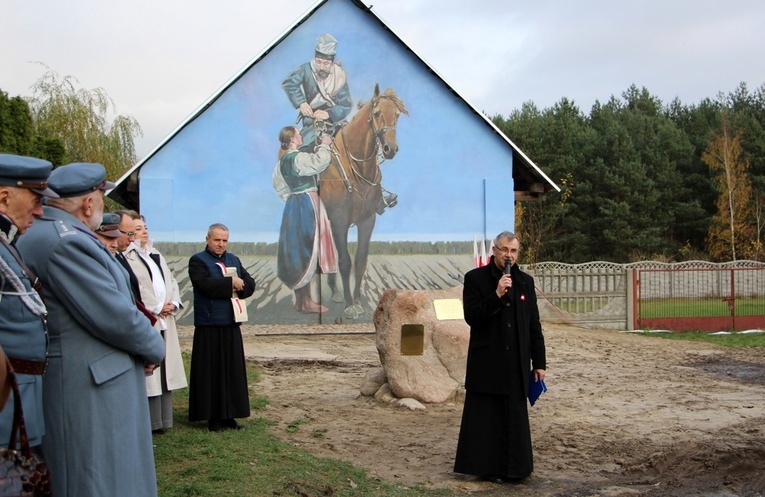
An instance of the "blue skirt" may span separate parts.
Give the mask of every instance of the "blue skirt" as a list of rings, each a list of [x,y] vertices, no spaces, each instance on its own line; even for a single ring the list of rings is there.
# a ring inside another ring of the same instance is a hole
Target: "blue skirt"
[[[305,194],[292,195],[287,199],[283,215],[277,251],[277,276],[286,286],[292,289],[300,282],[308,269],[312,257],[316,227],[316,218],[310,197]]]

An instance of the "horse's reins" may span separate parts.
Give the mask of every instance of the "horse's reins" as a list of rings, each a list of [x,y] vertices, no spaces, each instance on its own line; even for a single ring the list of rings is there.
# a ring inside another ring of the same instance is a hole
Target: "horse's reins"
[[[379,147],[379,139],[376,139],[376,141],[373,153],[370,158],[363,161],[360,161],[353,156],[347,147],[345,147],[346,153],[349,158],[352,162],[351,165],[351,169],[355,176],[362,180],[367,184],[373,187],[377,186],[381,182],[382,178],[381,170],[379,166],[381,164],[377,162],[375,164],[377,167],[376,182],[373,182],[367,179],[359,172],[355,166],[362,162],[368,162],[372,160],[377,154]]]
[[[363,195],[359,189],[354,187],[348,176],[340,156],[339,149],[335,141],[333,141],[331,151],[337,161],[337,166],[342,176],[343,182],[344,182],[349,193],[357,192],[363,201],[366,201],[366,195]],[[372,188],[380,184],[382,179],[382,175],[378,164],[377,173],[377,182],[372,182],[364,177],[353,164],[359,162],[349,152],[347,147],[344,147],[350,164],[351,171],[353,172],[354,176],[361,180]],[[344,133],[344,128],[339,132],[344,143],[345,140]]]
[[[395,130],[395,127],[386,125],[379,130],[375,130],[374,115],[373,109],[374,103],[370,107],[369,124],[375,138],[375,146],[369,158],[365,159],[359,159],[353,156],[347,146],[344,147],[354,176],[358,178],[368,185],[373,188],[381,184],[382,178],[381,170],[379,166],[385,160],[384,157],[377,163],[377,172],[375,181],[371,181],[364,177],[357,169],[354,164],[365,163],[371,161],[378,155],[381,144],[380,135],[390,130]],[[349,192],[353,192],[353,186],[343,166],[339,156],[339,148],[333,139],[333,153],[338,161],[338,168],[340,171],[347,189]],[[341,138],[345,143],[345,126],[340,131]],[[356,190],[365,202],[366,198],[357,188]],[[378,99],[386,97],[382,94]]]
[[[352,193],[353,188],[349,178],[342,164],[342,160],[340,159],[339,150],[335,140],[333,140],[330,150],[334,156],[337,162],[337,166],[342,176],[343,182],[344,182],[349,193]],[[342,136],[343,132],[341,129],[340,133]]]

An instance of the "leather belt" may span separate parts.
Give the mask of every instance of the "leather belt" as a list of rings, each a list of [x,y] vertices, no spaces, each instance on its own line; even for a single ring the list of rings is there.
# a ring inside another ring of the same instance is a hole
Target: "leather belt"
[[[43,375],[46,370],[48,362],[47,359],[43,361],[38,361],[21,359],[9,357],[9,360],[15,372],[20,374],[37,375]]]

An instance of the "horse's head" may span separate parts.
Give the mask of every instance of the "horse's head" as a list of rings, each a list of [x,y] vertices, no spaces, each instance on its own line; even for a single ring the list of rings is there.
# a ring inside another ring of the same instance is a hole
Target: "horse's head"
[[[370,102],[370,114],[369,121],[372,132],[380,142],[381,146],[382,154],[385,159],[391,159],[396,155],[398,148],[396,137],[396,126],[400,113],[409,114],[403,102],[389,87],[384,93],[380,93],[379,84],[376,84],[374,95]]]

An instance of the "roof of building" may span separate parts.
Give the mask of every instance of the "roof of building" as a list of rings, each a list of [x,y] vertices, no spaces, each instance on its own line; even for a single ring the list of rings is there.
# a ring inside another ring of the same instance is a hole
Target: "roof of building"
[[[439,80],[456,96],[462,101],[495,133],[511,147],[513,156],[513,177],[516,200],[532,200],[548,190],[560,191],[559,187],[511,140],[483,113],[479,111],[471,104],[413,49],[402,40],[373,10],[372,6],[367,6],[360,0],[348,0],[362,11],[375,18],[390,35],[422,62],[434,76]],[[116,187],[108,193],[109,197],[123,205],[139,211],[138,178],[141,168],[158,152],[187,126],[202,114],[229,88],[234,84],[255,65],[266,57],[278,45],[326,3],[331,0],[320,0],[292,25],[286,29],[266,48],[252,59],[194,111],[162,141],[142,159],[116,181]]]

